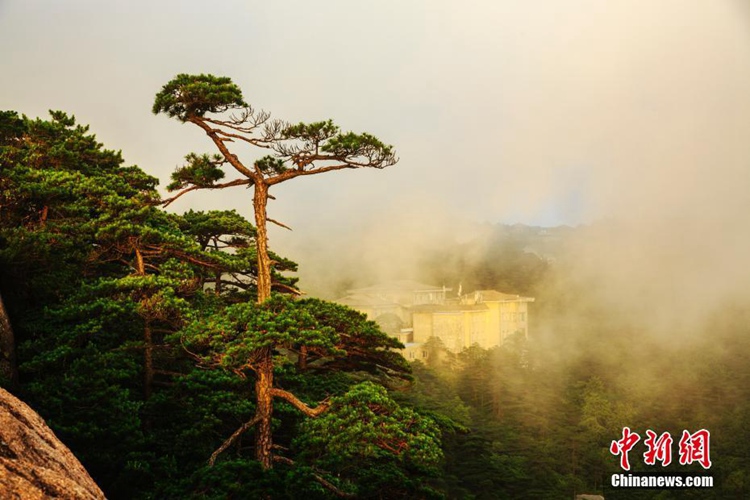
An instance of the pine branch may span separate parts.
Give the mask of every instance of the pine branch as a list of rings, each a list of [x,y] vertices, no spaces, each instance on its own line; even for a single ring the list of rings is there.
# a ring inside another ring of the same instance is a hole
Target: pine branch
[[[288,285],[278,282],[273,282],[271,287],[274,287],[282,289],[290,293],[295,295],[300,296],[304,295],[305,293],[298,289]]]
[[[276,225],[289,230],[292,231],[292,229],[288,226],[273,219],[269,217],[267,217],[266,220]]]
[[[234,186],[245,185],[252,183],[252,181],[248,179],[239,179],[221,184],[215,184],[207,186],[192,186],[182,190],[174,196],[160,202],[165,208],[182,196],[187,193],[199,189],[221,189]]]
[[[222,453],[230,446],[245,432],[256,424],[260,420],[260,416],[256,415],[253,419],[243,424],[215,451],[212,454],[207,464],[212,467],[214,465],[217,458]]]
[[[331,406],[327,399],[321,402],[314,408],[312,408],[297,398],[294,394],[279,388],[271,388],[271,396],[279,397],[285,400],[307,416],[314,418],[322,414]]]
[[[201,128],[202,128],[215,144],[227,162],[228,162],[239,172],[255,183],[262,181],[262,173],[258,171],[254,172],[246,167],[238,158],[235,154],[231,153],[224,143],[223,139],[219,137],[212,127],[202,118],[196,117],[192,117],[188,120]]]
[[[314,479],[327,489],[333,493],[337,496],[341,498],[355,498],[355,495],[346,492],[340,489],[328,481],[320,475],[316,473],[312,473]],[[273,460],[282,463],[292,466],[296,465],[294,461],[285,457],[279,456],[273,456]]]

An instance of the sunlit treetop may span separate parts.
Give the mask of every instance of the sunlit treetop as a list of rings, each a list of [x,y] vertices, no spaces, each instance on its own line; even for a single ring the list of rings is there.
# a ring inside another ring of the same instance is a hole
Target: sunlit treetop
[[[165,113],[184,122],[194,117],[203,117],[207,112],[220,113],[234,109],[241,109],[249,106],[244,100],[240,88],[232,82],[230,78],[203,74],[197,75],[180,74],[166,84],[156,96],[152,110],[154,114]]]

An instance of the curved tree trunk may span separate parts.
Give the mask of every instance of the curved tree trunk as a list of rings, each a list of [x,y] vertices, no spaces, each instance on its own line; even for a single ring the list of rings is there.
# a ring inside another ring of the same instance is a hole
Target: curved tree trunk
[[[0,297],[0,376],[9,382],[11,387],[17,386],[18,382],[18,373],[15,352],[15,341],[14,334],[9,317],[5,308],[1,294]]]

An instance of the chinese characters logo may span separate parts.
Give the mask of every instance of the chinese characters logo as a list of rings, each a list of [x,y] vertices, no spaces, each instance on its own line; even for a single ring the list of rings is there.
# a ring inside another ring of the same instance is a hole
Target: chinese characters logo
[[[679,460],[680,465],[687,465],[697,462],[705,469],[709,469],[711,465],[710,454],[710,432],[704,428],[694,433],[684,430],[678,444]],[[665,432],[660,435],[651,430],[646,430],[646,438],[643,442],[647,448],[643,455],[645,465],[655,465],[658,460],[664,468],[672,462],[672,449],[673,439],[669,433]],[[610,448],[611,455],[620,456],[620,465],[623,470],[630,471],[629,453],[641,439],[640,435],[634,432],[628,427],[624,427],[621,439],[612,441]]]

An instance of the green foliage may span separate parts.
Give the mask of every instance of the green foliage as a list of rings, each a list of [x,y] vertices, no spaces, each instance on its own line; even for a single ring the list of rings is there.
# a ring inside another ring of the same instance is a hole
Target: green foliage
[[[203,74],[197,75],[179,74],[164,86],[156,96],[152,110],[153,114],[165,113],[184,122],[196,117],[202,117],[207,113],[218,113],[249,106],[243,99],[241,90],[227,77],[219,77]]]
[[[193,153],[189,153],[185,158],[187,164],[175,170],[171,175],[172,182],[167,187],[168,191],[173,191],[183,189],[187,187],[196,186],[202,188],[207,188],[211,187],[218,181],[224,178],[225,172],[219,168],[223,163],[221,156],[217,155],[210,156],[206,154],[200,155]]]
[[[410,371],[408,363],[396,350],[404,346],[396,339],[385,334],[375,322],[366,319],[364,314],[338,304],[312,298],[299,301],[300,306],[306,309],[319,324],[332,328],[338,335],[334,346],[345,355],[327,359],[326,352],[315,349],[309,350],[310,364],[314,364],[317,359],[326,369],[335,369],[347,371],[359,370],[377,374],[384,370],[389,374],[405,377]]]
[[[201,259],[208,259],[215,267],[202,276],[202,282],[207,285],[211,285],[217,293],[229,296],[228,300],[235,302],[240,301],[253,300],[255,296],[255,282],[257,278],[257,255],[254,240],[256,228],[235,211],[219,211],[197,212],[190,210],[176,220],[182,234],[190,236],[198,245],[200,252],[208,252]],[[298,278],[281,273],[297,271],[297,263],[269,251],[269,256],[273,261],[272,276],[276,291],[287,292],[296,284]]]
[[[385,388],[371,382],[364,382],[354,386],[344,395],[333,398],[331,408],[322,416],[304,421],[300,427],[300,434],[294,443],[304,461],[327,470],[339,477],[344,477],[356,482],[360,496],[368,496],[368,492],[378,488],[398,491],[409,483],[408,475],[434,472],[443,457],[440,447],[440,430],[431,419],[420,415],[410,408],[399,406],[388,394]],[[351,463],[358,463],[357,469],[352,469]]]
[[[49,121],[23,119],[25,131],[23,138],[3,147],[0,157],[2,168],[0,199],[0,250],[4,255],[0,259],[13,260],[16,275],[28,273],[34,276],[29,279],[49,275],[82,265],[89,259],[92,241],[101,218],[115,216],[125,208],[137,205],[141,207],[158,197],[154,190],[157,181],[135,167],[123,167],[121,154],[103,148],[88,131],[88,127],[75,125],[75,119],[61,112],[51,112],[53,119]],[[53,253],[64,254],[66,259],[49,258]],[[78,281],[71,276],[67,280],[72,283]]]
[[[156,208],[155,180],[135,167],[123,167],[121,154],[104,149],[72,116],[53,111],[51,121],[29,120],[7,112],[0,117],[3,128],[0,221],[0,286],[10,305],[19,337],[23,393],[59,433],[112,498],[201,497],[236,495],[292,495],[303,492],[331,493],[317,482],[318,471],[305,463],[261,474],[258,464],[241,456],[252,454],[239,440],[235,449],[214,468],[205,467],[208,456],[255,411],[253,386],[240,376],[258,351],[271,347],[277,354],[276,380],[287,387],[295,387],[307,402],[346,392],[364,370],[370,378],[407,375],[409,366],[392,349],[401,346],[363,316],[345,307],[313,299],[291,300],[278,295],[260,307],[252,303],[256,273],[255,228],[235,212],[217,211],[173,215]],[[423,441],[435,444],[439,438],[413,410],[390,407],[390,439],[407,438],[413,449],[394,460],[380,457],[376,468],[382,481],[421,492],[418,482],[407,477],[436,460]],[[174,174],[175,188],[212,185],[223,176],[217,157],[190,155],[186,167]],[[285,403],[277,406],[275,426],[281,442],[289,446],[298,434],[299,412]],[[225,109],[224,97],[213,95],[211,106],[171,102],[167,91],[159,111],[197,115]],[[279,272],[296,269],[296,264],[273,253],[275,282],[293,284],[295,279],[281,276]],[[278,173],[286,169],[279,158],[267,160],[263,169]],[[397,432],[398,418],[410,419],[404,435]],[[196,368],[190,354],[204,361]],[[306,355],[307,367],[294,365]],[[197,96],[202,91],[200,85],[189,90]]]
[[[120,473],[121,464],[142,449],[145,442],[140,415],[142,403],[137,396],[140,388],[132,382],[138,382],[139,368],[137,358],[113,351],[102,350],[93,344],[88,343],[70,352],[61,360],[63,369],[55,369],[48,362],[44,362],[45,371],[39,373],[25,387],[25,392],[32,400],[37,411],[47,417],[48,423],[65,443],[69,444],[92,474],[105,485]],[[38,359],[35,366],[42,366]]]
[[[23,136],[5,146],[3,158],[6,168],[22,166],[34,170],[50,170],[79,172],[85,176],[112,175],[111,181],[116,182],[115,177],[121,178],[120,187],[129,186],[132,194],[152,190],[158,182],[156,178],[147,175],[136,167],[122,167],[123,160],[120,152],[104,149],[102,144],[96,141],[96,137],[89,133],[89,127],[76,124],[75,118],[61,111],[50,111],[51,120],[31,119],[23,117],[23,128],[16,119],[11,119],[16,136],[23,129]]]
[[[172,366],[186,371],[185,375],[174,378],[173,383],[156,392],[144,406],[143,415],[149,419],[150,426],[149,437],[150,450],[156,455],[147,463],[154,484],[149,493],[153,498],[185,498],[196,494],[196,474],[208,473],[207,459],[226,437],[235,431],[237,427],[250,418],[255,410],[252,400],[251,386],[246,382],[223,370],[192,369],[187,362]],[[237,486],[227,483],[221,487],[219,491]]]
[[[201,250],[214,252],[233,251],[233,255],[238,258],[232,267],[234,271],[254,266],[256,261],[254,252],[238,254],[237,250],[250,249],[252,241],[256,233],[255,228],[244,218],[235,211],[210,211],[206,212],[189,210],[182,215],[178,222],[180,230],[193,238],[198,244]],[[296,266],[292,262],[289,270],[295,270]]]
[[[399,342],[383,333],[374,322],[366,320],[364,315],[343,306],[315,299],[294,300],[275,294],[270,300],[261,305],[247,302],[231,305],[219,311],[199,314],[175,337],[207,365],[218,366],[230,370],[246,369],[258,350],[266,348],[291,350],[297,353],[303,345],[307,352],[309,367],[352,371],[361,370],[378,373],[382,370],[402,376],[409,372],[408,365],[399,354],[391,350],[402,346]]]
[[[339,127],[329,120],[307,124],[303,123],[288,126],[281,132],[281,137],[286,140],[300,141],[302,145],[300,149],[310,153],[319,151],[329,153],[335,158],[341,161],[355,161],[359,158],[367,158],[370,163],[377,164],[383,163],[393,160],[393,147],[386,144],[370,134],[366,133],[357,134],[352,132],[341,133]]]
[[[247,246],[249,239],[255,236],[255,229],[252,224],[234,210],[228,211],[194,211],[192,209],[182,215],[180,227],[182,231],[195,237],[204,250],[212,242],[220,243],[216,240],[225,235],[235,238],[242,239],[241,243],[233,240],[229,243],[224,243],[230,246]]]
[[[329,326],[320,324],[301,304],[276,294],[263,304],[247,303],[234,304],[206,318],[200,317],[191,322],[180,334],[181,342],[207,365],[215,365],[230,370],[241,370],[249,367],[248,360],[254,359],[258,351],[265,348],[276,348],[289,347],[299,344],[321,349],[331,355],[340,352],[336,347],[338,336],[337,332]]]
[[[332,408],[321,417],[305,421],[301,427],[304,435],[301,439],[303,454],[312,456],[330,454],[329,462],[344,464],[350,460],[376,459],[386,456],[424,468],[435,467],[443,457],[439,447],[440,430],[429,418],[422,417],[409,408],[400,407],[387,393],[384,387],[367,381],[355,386],[344,395],[333,399]]]
[[[141,365],[139,353],[135,347],[138,341],[137,330],[130,326],[139,323],[135,304],[131,302],[120,302],[105,298],[89,296],[88,291],[82,291],[53,310],[46,310],[33,319],[20,323],[23,342],[19,345],[19,357],[22,361],[21,370],[25,396],[48,421],[50,425],[104,486],[120,474],[121,464],[140,451],[145,444],[140,413],[143,406],[140,381]]]
[[[392,156],[393,152],[392,146],[388,146],[375,137],[367,133],[357,134],[350,132],[343,134],[339,134],[331,138],[322,148],[323,151],[332,153],[336,156],[342,158],[363,156],[374,160],[378,158],[384,159]]]
[[[130,498],[159,481],[157,471],[169,470],[167,462],[156,459],[151,450],[158,449],[178,460],[182,467],[202,462],[232,426],[195,417],[205,408],[216,410],[215,417],[248,416],[247,395],[233,386],[237,410],[228,414],[206,400],[228,394],[215,383],[192,397],[204,396],[200,403],[178,402],[174,376],[193,370],[181,349],[163,344],[164,333],[178,329],[187,310],[212,303],[201,290],[203,276],[225,269],[247,269],[246,258],[200,247],[197,234],[182,230],[185,220],[154,207],[156,180],[134,167],[123,167],[121,155],[103,148],[84,126],[77,126],[72,116],[53,111],[51,121],[15,119],[13,113],[2,116],[23,126],[23,132],[1,144],[0,285],[12,316],[19,347],[22,388],[26,399],[35,406],[80,458],[104,489]],[[223,217],[224,227],[212,229],[218,239],[228,230],[243,233],[231,236],[234,246],[245,246],[254,228],[236,214]],[[151,368],[156,370],[157,392],[148,400],[144,391],[145,349],[152,349]],[[180,451],[174,436],[191,436],[193,451]],[[174,416],[181,415],[183,422],[160,417],[167,406]],[[211,427],[212,431],[202,442],[195,437]],[[204,219],[203,233],[211,221]],[[150,337],[143,337],[148,326]]]
[[[181,488],[170,487],[165,490],[165,498],[185,498],[186,493],[191,498],[206,500],[223,500],[229,498],[289,498],[284,491],[285,478],[283,474],[273,471],[266,472],[262,470],[259,463],[248,459],[238,459],[222,462],[213,467],[204,466],[195,471],[187,481],[183,480],[183,484]]]
[[[299,139],[313,143],[318,143],[334,137],[340,131],[339,127],[334,124],[332,120],[323,121],[306,124],[301,122],[295,125],[288,125],[283,131],[281,136],[285,139]]]
[[[155,114],[164,113],[183,122],[190,121],[202,128],[219,148],[221,155],[212,159],[207,156],[188,155],[188,164],[174,171],[169,189],[214,189],[222,174],[219,167],[226,163],[230,164],[241,174],[255,183],[268,181],[269,185],[285,181],[298,176],[347,168],[384,168],[398,162],[393,148],[370,134],[343,133],[331,120],[308,123],[289,124],[279,120],[270,120],[270,113],[256,112],[243,100],[241,91],[229,78],[203,74],[199,75],[180,74],[164,86],[156,96],[152,110]],[[259,147],[271,153],[253,162],[252,166],[243,164],[239,156],[229,150],[227,143],[237,140]],[[208,118],[208,112],[217,115]]]
[[[285,159],[279,158],[272,156],[264,156],[255,162],[255,166],[264,174],[267,175],[280,174],[287,171],[288,169],[285,164]]]
[[[21,119],[15,111],[0,111],[0,147],[20,138],[25,130],[25,125],[23,119]]]
[[[471,407],[462,400],[455,388],[455,384],[444,376],[426,366],[421,361],[412,362],[412,372],[414,376],[414,381],[409,391],[402,396],[410,405],[420,409],[424,413],[428,413],[440,426],[443,430],[451,433],[467,431],[471,421]]]

